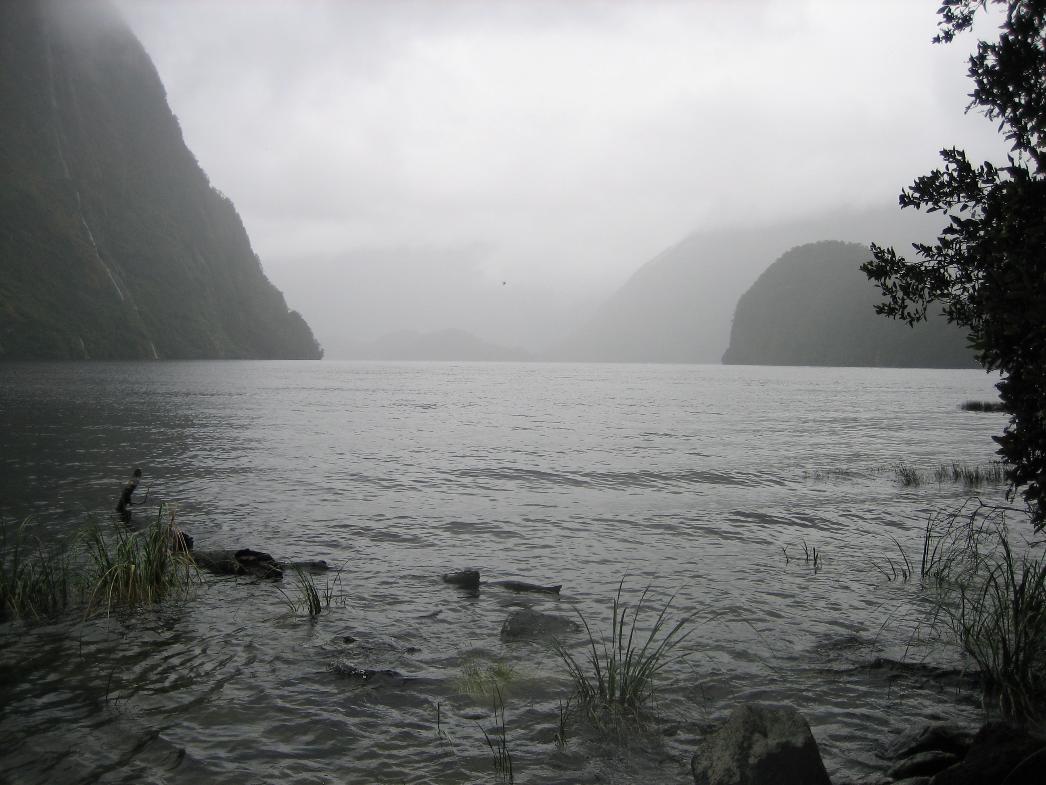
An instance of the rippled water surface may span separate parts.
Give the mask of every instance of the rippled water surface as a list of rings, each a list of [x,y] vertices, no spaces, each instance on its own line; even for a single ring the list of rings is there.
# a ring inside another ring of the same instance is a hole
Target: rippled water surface
[[[342,567],[338,601],[314,621],[290,611],[277,585],[240,578],[208,578],[191,601],[119,618],[0,624],[0,781],[19,783],[121,782],[449,783],[498,781],[484,731],[497,738],[489,700],[468,676],[496,670],[504,679],[505,737],[516,783],[686,783],[696,739],[741,700],[794,704],[808,718],[833,778],[860,778],[881,769],[876,752],[883,740],[915,721],[945,715],[971,724],[978,719],[977,697],[961,679],[934,677],[934,668],[963,666],[953,648],[915,629],[926,605],[918,586],[887,580],[875,565],[902,547],[914,554],[928,512],[961,502],[965,490],[950,484],[902,488],[893,467],[903,461],[929,472],[939,463],[989,461],[1005,415],[959,411],[962,400],[994,398],[992,379],[977,371],[604,365],[249,363],[0,365],[0,514],[12,521],[31,515],[42,538],[56,538],[109,511],[131,467],[141,464],[150,504],[170,502],[200,548],[257,548],[283,559],[323,559]],[[522,607],[570,616],[576,607],[598,630],[608,625],[610,600],[622,577],[629,602],[648,584],[656,607],[675,594],[670,618],[698,612],[682,658],[663,671],[654,718],[622,737],[608,738],[567,715],[565,745],[554,742],[570,686],[561,662],[541,642],[503,642],[499,632],[508,613]],[[470,565],[487,578],[563,585],[561,596],[517,594],[489,585],[470,595],[441,582],[441,573]],[[818,571],[802,556],[804,543],[822,556]],[[354,679],[353,668],[390,672]]]

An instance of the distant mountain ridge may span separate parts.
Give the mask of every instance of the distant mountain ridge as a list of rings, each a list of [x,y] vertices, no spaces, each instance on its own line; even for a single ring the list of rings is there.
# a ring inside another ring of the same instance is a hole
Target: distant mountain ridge
[[[853,243],[826,241],[794,247],[775,261],[737,302],[729,346],[722,359],[725,364],[922,367],[976,367],[972,351],[966,346],[966,333],[937,315],[914,327],[876,314],[873,306],[882,299],[880,291],[858,268],[870,255],[867,247]]]
[[[232,202],[214,189],[186,146],[151,59],[112,6],[104,0],[23,0],[0,3],[0,178],[5,186],[0,192],[0,359],[285,358],[319,358],[323,353],[301,315],[288,309],[282,294],[266,278]]]
[[[775,258],[791,247],[832,237],[871,242],[892,243],[903,249],[908,242],[927,240],[934,236],[935,221],[918,214],[903,214],[894,207],[887,209],[836,212],[769,225],[761,224],[694,233],[646,263],[598,310],[593,318],[549,350],[549,359],[587,361],[626,362],[719,363],[730,341],[731,322],[738,299]]]

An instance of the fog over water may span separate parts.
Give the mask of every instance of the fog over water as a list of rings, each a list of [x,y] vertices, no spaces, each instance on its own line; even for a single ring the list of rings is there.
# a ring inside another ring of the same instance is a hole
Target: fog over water
[[[767,223],[816,217],[830,210],[894,209],[899,189],[936,164],[939,148],[958,144],[980,157],[997,157],[1001,149],[991,122],[963,112],[969,90],[965,62],[974,38],[934,47],[936,3],[912,1],[580,2],[332,2],[120,0],[119,5],[155,62],[187,141],[215,186],[233,198],[269,275],[332,348],[347,339],[369,340],[394,329],[466,328],[482,337],[539,350],[580,320],[648,260],[695,232],[733,227],[748,233]],[[710,260],[731,291],[742,290],[759,271],[732,271],[729,260]]]

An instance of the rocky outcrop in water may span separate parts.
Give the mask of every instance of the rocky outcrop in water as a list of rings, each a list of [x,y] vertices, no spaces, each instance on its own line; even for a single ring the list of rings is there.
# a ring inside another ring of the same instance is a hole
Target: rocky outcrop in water
[[[791,707],[776,708],[755,704],[745,704],[735,709],[721,727],[704,740],[691,762],[695,785],[831,785],[817,746],[806,720]]]

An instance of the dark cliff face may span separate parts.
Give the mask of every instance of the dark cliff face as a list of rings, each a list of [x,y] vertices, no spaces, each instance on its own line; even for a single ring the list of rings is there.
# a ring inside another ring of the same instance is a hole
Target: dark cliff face
[[[938,316],[912,327],[876,314],[873,306],[882,299],[878,289],[858,268],[871,254],[866,246],[840,242],[820,242],[793,248],[771,265],[738,301],[729,345],[722,362],[730,364],[922,367],[976,367],[972,352],[966,345],[966,333]]]
[[[322,353],[307,325],[265,276],[233,204],[213,188],[185,143],[153,64],[133,34],[105,0],[0,2],[0,204],[0,359],[319,358]]]

